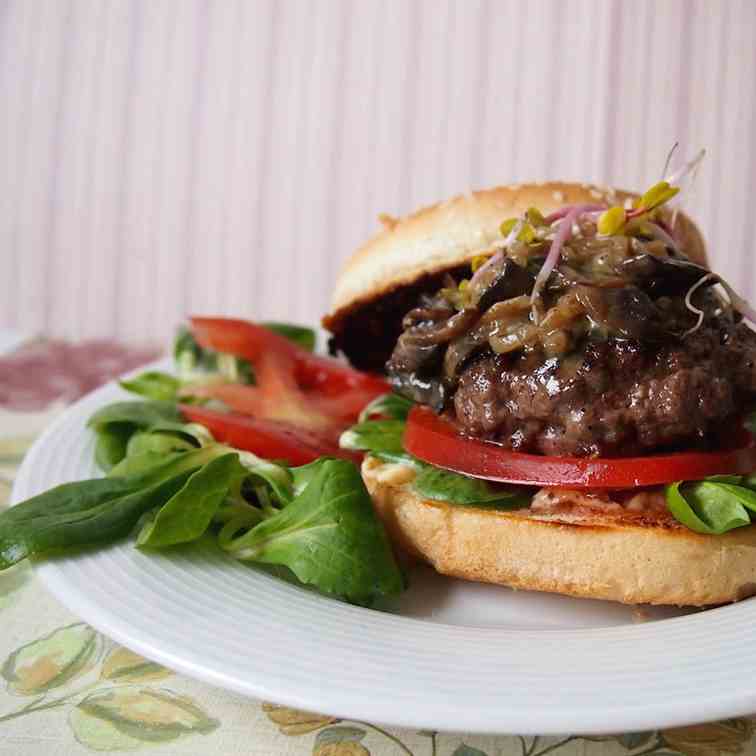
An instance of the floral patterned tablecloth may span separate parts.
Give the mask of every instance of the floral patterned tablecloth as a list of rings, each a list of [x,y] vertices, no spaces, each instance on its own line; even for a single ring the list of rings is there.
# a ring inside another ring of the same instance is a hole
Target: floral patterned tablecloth
[[[700,756],[723,754],[756,754],[755,720],[748,718],[667,730],[602,737],[567,736],[557,737],[483,736],[394,729],[370,722],[343,720],[249,699],[182,677],[110,641],[67,611],[44,588],[26,563],[0,574],[0,754],[84,754],[94,752],[115,753],[139,749],[162,754],[190,754],[262,756],[312,754],[319,756],[489,756],[602,755],[633,756],[678,753]],[[62,407],[61,401],[42,411],[33,403],[25,411],[0,409],[0,508],[7,502],[18,465],[35,435]],[[3,369],[0,364],[0,390],[2,394]]]

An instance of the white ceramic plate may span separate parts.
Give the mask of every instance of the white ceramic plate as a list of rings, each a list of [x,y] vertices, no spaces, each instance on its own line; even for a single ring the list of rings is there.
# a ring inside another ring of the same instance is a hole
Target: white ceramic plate
[[[205,544],[152,556],[140,552],[128,541],[99,551],[38,563],[38,574],[60,601],[103,633],[147,657],[183,673],[250,696],[348,718],[420,728],[488,733],[547,734],[635,731],[756,712],[756,600],[700,613],[652,610],[644,623],[630,607],[447,580],[421,568],[412,577],[412,586],[390,614],[366,610],[323,597],[235,561]],[[108,385],[78,403],[57,420],[29,452],[16,481],[15,503],[54,485],[97,475],[93,459],[93,441],[84,424],[95,408],[126,396],[116,385]]]

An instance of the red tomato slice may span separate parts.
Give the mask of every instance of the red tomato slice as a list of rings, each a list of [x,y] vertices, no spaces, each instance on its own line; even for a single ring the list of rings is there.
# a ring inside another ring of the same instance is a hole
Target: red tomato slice
[[[590,489],[630,488],[668,483],[681,480],[697,480],[716,474],[747,474],[756,471],[756,446],[751,438],[740,448],[709,452],[681,452],[630,458],[581,458],[555,457],[513,452],[497,444],[460,435],[454,426],[425,407],[414,407],[410,413],[404,437],[404,445],[407,451],[425,462],[460,473],[498,482],[542,486],[559,486]]]
[[[389,384],[378,376],[356,370],[332,358],[314,354],[297,346],[280,335],[249,321],[221,318],[193,317],[191,321],[192,332],[199,344],[207,348],[245,358],[255,364],[261,355],[273,351],[292,359],[294,376],[299,386],[305,390],[317,390],[325,396],[339,397],[348,391],[368,391],[372,393],[371,398],[391,390]]]
[[[270,459],[284,459],[293,465],[304,464],[322,456],[338,456],[359,461],[362,455],[340,449],[338,443],[339,434],[357,419],[359,412],[375,397],[389,390],[389,386],[381,379],[352,369],[333,360],[312,354],[266,328],[245,321],[219,318],[192,318],[192,333],[202,347],[248,359],[254,367],[255,385],[223,383],[191,387],[192,395],[220,400],[232,410],[230,414],[192,405],[182,405],[184,417],[206,426],[218,440]]]
[[[236,448],[252,452],[262,458],[286,460],[292,466],[306,464],[322,456],[337,456],[359,462],[361,456],[339,448],[337,443],[314,432],[283,423],[232,413],[219,412],[195,405],[180,405],[180,409],[184,417],[190,422],[196,422],[206,427],[218,441],[228,444]]]
[[[292,426],[317,432],[335,440],[346,425],[339,418],[324,411],[316,400],[303,397],[297,392],[280,391],[278,387],[265,386],[261,387],[230,383],[221,383],[192,387],[191,394],[199,397],[216,399],[222,402],[234,412],[259,418],[288,424]]]
[[[274,351],[280,354],[293,356],[298,347],[282,336],[261,326],[242,320],[222,318],[192,317],[190,321],[192,334],[200,345],[207,348],[245,358],[254,364],[265,351]]]
[[[257,382],[256,387],[206,387],[197,393],[222,400],[235,411],[322,429],[338,424],[342,427],[355,421],[360,411],[374,398],[391,390],[389,385],[379,377],[355,370],[335,360],[310,353],[264,327],[246,321],[220,318],[191,318],[192,332],[201,346],[247,359],[254,365]]]

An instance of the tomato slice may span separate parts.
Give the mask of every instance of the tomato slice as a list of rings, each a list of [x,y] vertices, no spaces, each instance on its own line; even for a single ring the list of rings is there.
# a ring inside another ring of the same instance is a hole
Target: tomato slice
[[[336,442],[315,432],[284,423],[237,414],[220,412],[195,405],[180,405],[180,410],[187,421],[201,424],[207,428],[217,440],[239,449],[249,451],[263,458],[285,460],[291,465],[295,466],[309,463],[322,456],[337,456],[359,462],[360,455],[339,448]]]
[[[294,465],[307,463],[321,456],[339,456],[358,461],[361,455],[338,448],[338,438],[344,429],[355,422],[360,411],[375,397],[390,390],[388,384],[380,378],[354,370],[334,360],[314,355],[264,327],[246,321],[220,318],[191,318],[192,333],[201,346],[249,360],[254,368],[255,384],[216,383],[191,387],[191,395],[221,400],[232,412],[221,412],[194,405],[181,405],[181,411],[187,419],[205,425],[218,440],[271,459],[284,459]]]
[[[334,418],[342,423],[354,422],[362,408],[376,397],[391,390],[389,384],[380,377],[355,370],[331,358],[313,354],[297,346],[278,334],[248,321],[232,319],[195,317],[190,320],[193,334],[201,346],[247,359],[254,365],[259,386],[268,397],[272,397],[271,406],[286,396],[289,405],[293,405],[292,398],[299,393],[298,405],[307,406],[310,413]],[[262,401],[255,403],[250,392],[238,392],[238,404],[227,403],[238,412],[259,413]],[[290,406],[288,419],[292,419]]]
[[[254,364],[265,351],[274,351],[283,355],[293,355],[299,348],[282,336],[261,326],[243,320],[224,318],[192,317],[190,321],[192,334],[201,346],[217,351],[235,355],[247,359]]]
[[[542,486],[560,486],[583,489],[621,489],[662,484],[682,480],[697,480],[716,474],[748,474],[756,470],[756,446],[751,438],[738,448],[709,452],[685,452],[625,458],[583,458],[557,457],[513,452],[497,444],[461,435],[454,426],[425,407],[414,407],[410,413],[404,437],[404,445],[407,451],[425,462],[457,472],[497,482]]]
[[[370,388],[373,392],[384,393],[390,389],[389,384],[379,376],[356,370],[332,358],[315,354],[303,349],[276,333],[262,326],[243,320],[219,318],[192,317],[191,322],[192,334],[203,347],[245,358],[254,364],[262,354],[272,351],[288,356],[293,362],[294,376],[302,389],[316,389],[328,396],[339,396],[345,391]]]

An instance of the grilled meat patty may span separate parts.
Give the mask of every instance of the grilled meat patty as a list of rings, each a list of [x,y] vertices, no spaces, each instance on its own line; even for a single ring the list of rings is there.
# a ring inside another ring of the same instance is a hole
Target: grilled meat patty
[[[714,439],[721,430],[728,427],[756,392],[756,340],[753,332],[744,325],[703,328],[682,341],[653,345],[618,339],[591,341],[565,359],[550,358],[543,361],[535,351],[504,355],[487,355],[464,370],[452,401],[458,424],[470,435],[497,439],[512,449],[560,456],[625,455],[684,444],[693,445]]]
[[[575,241],[549,279],[541,313],[535,316],[529,296],[542,258],[501,256],[462,288],[448,278],[435,294],[423,294],[403,319],[402,330],[386,368],[396,390],[439,411],[446,411],[467,434],[496,441],[515,450],[562,456],[610,456],[713,445],[756,398],[756,334],[738,319],[711,287],[707,270],[639,240],[592,239]]]

